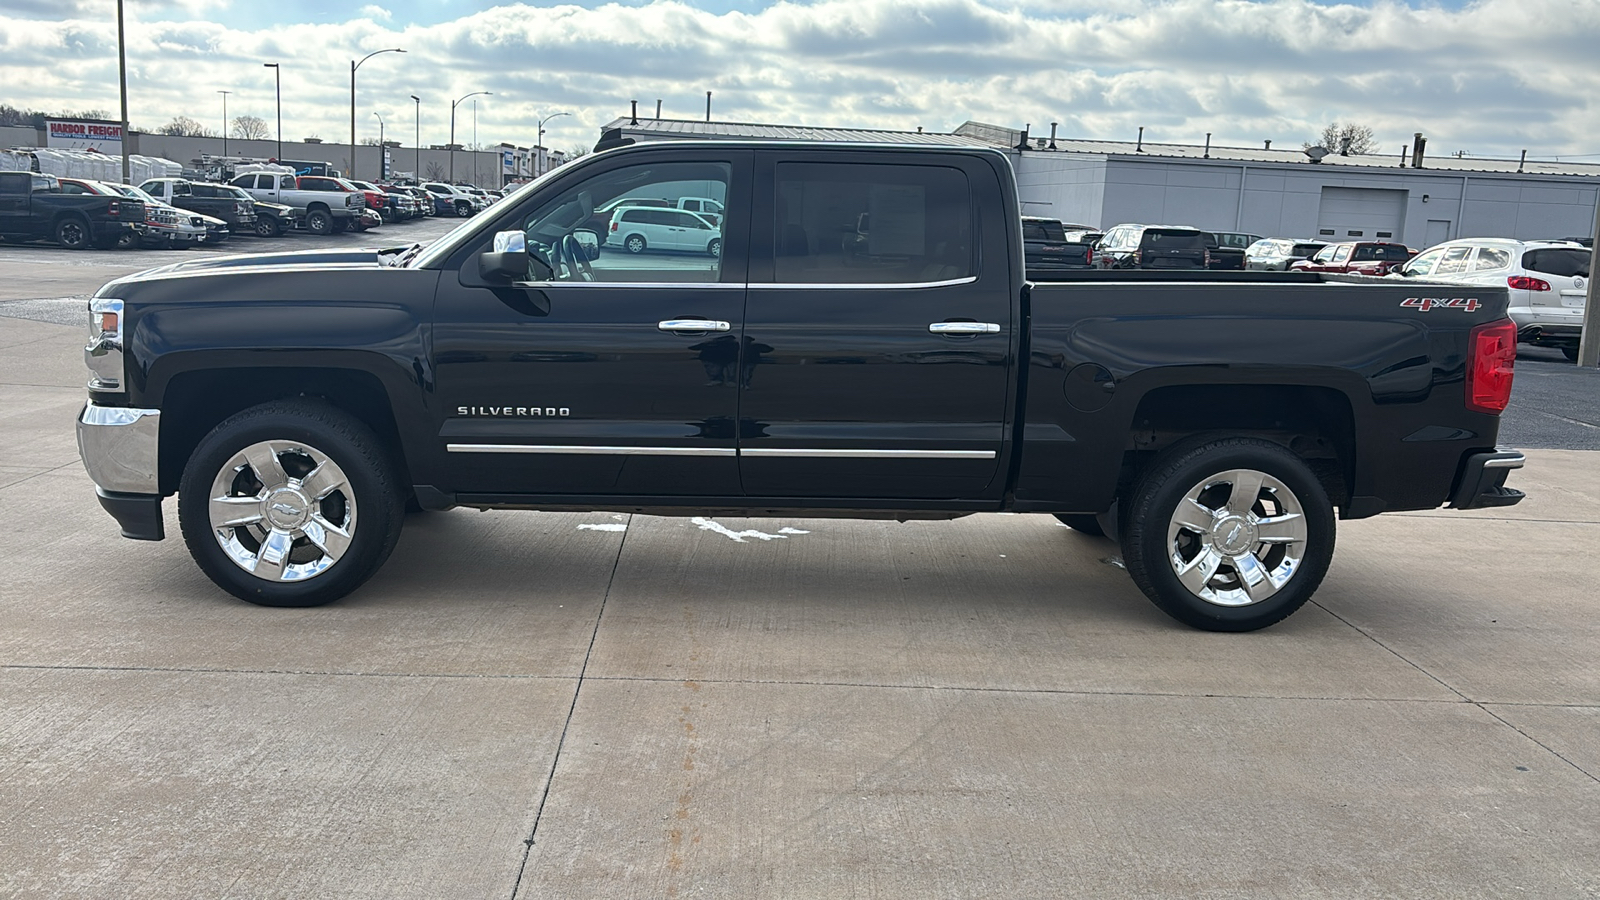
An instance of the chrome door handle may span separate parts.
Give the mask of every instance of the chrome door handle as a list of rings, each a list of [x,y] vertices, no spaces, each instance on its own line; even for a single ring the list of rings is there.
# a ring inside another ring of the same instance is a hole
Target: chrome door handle
[[[966,322],[938,322],[929,324],[928,329],[930,333],[946,335],[966,335],[995,334],[1001,332],[1001,325],[994,323]]]
[[[665,332],[684,333],[726,332],[731,331],[731,323],[724,321],[697,319],[671,319],[657,323],[658,330]]]

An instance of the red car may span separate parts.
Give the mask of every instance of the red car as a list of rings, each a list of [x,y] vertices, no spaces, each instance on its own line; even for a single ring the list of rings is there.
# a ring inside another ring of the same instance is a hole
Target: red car
[[[1314,257],[1294,262],[1289,266],[1289,271],[1301,271],[1356,274],[1379,276],[1388,274],[1391,269],[1398,268],[1418,252],[1402,244],[1380,241],[1330,243],[1321,249]]]

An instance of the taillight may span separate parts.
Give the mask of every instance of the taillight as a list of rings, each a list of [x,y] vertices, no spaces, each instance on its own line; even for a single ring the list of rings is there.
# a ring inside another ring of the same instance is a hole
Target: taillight
[[[1092,266],[1093,262],[1093,249],[1092,245],[1085,246],[1085,266]]]
[[[115,217],[120,215],[120,201],[116,200],[111,200],[108,204],[108,215]]]
[[[1507,406],[1511,393],[1517,342],[1516,326],[1508,319],[1475,327],[1470,334],[1470,360],[1467,368],[1466,389],[1466,404],[1469,409],[1480,413],[1500,414]]]
[[[614,233],[618,231],[618,222],[613,219],[610,223],[610,231]]]
[[[1132,260],[1134,265],[1137,266],[1141,264],[1142,260],[1142,249],[1135,249],[1132,254]]]
[[[1538,292],[1548,292],[1551,288],[1549,283],[1543,280],[1529,276],[1519,276],[1509,276],[1507,280],[1509,288]]]

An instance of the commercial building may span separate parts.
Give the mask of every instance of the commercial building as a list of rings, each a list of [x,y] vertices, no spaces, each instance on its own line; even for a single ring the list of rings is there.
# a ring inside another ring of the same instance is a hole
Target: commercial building
[[[1008,151],[1017,174],[1024,212],[1104,229],[1120,223],[1184,224],[1216,231],[1242,231],[1270,236],[1394,240],[1419,248],[1459,237],[1494,236],[1528,239],[1592,235],[1600,189],[1600,164],[1415,155],[1409,145],[1385,156],[1341,156],[1335,151],[1315,160],[1297,145],[1280,149],[1149,142],[1088,141],[1030,135],[1026,130],[969,122],[949,134],[620,117],[607,125],[605,133],[636,140],[744,139],[862,141],[997,147]]]

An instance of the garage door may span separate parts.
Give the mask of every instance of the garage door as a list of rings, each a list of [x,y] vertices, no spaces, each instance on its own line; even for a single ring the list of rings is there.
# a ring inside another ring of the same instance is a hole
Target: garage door
[[[1338,241],[1358,239],[1372,240],[1393,238],[1401,233],[1407,193],[1403,190],[1334,187],[1323,187],[1318,219],[1318,237]]]

